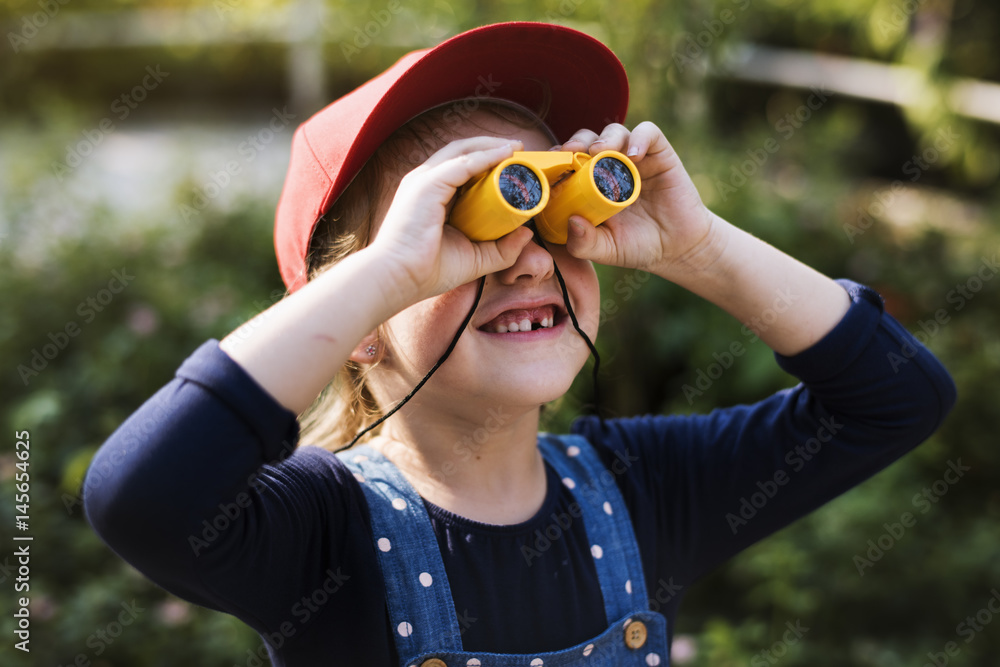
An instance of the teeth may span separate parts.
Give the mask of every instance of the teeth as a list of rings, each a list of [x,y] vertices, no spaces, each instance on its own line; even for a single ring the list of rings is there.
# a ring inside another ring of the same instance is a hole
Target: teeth
[[[511,322],[505,325],[503,324],[496,325],[495,330],[496,333],[508,333],[527,332],[532,330],[532,322],[529,318],[525,318],[518,322]],[[554,317],[544,317],[538,323],[541,328],[550,328],[554,326]]]

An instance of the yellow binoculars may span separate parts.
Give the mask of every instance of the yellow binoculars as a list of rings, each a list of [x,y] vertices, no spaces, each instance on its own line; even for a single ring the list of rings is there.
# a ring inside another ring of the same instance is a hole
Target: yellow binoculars
[[[474,241],[495,240],[535,218],[536,228],[545,240],[557,244],[566,244],[568,231],[568,220],[571,215],[580,215],[596,227],[636,200],[640,192],[640,180],[637,169],[630,159],[616,151],[603,151],[594,156],[581,152],[545,151],[517,152],[487,172],[471,180],[460,189],[448,222]]]

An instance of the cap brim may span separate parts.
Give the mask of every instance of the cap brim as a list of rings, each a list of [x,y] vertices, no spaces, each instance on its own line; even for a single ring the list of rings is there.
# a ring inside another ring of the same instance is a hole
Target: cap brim
[[[432,48],[407,54],[388,70],[314,115],[295,132],[290,167],[276,217],[275,242],[282,276],[291,291],[305,284],[305,258],[314,224],[343,191],[379,146],[397,129],[418,114],[443,104],[469,98],[505,99],[534,110],[549,104],[545,120],[561,143],[582,127],[600,132],[606,124],[624,121],[628,104],[628,83],[624,68],[614,53],[600,42],[584,33],[557,25],[521,22],[490,25],[464,32]],[[455,106],[456,118],[476,108],[474,99]]]

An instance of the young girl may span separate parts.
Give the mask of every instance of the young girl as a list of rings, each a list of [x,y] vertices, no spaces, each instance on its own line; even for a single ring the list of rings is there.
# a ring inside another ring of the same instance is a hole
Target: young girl
[[[386,72],[320,112],[298,129],[274,233],[279,263],[291,295],[221,342],[208,341],[182,364],[175,378],[126,421],[100,449],[84,484],[87,518],[113,549],[161,586],[190,601],[236,615],[261,633],[274,665],[455,666],[666,665],[675,613],[684,590],[713,566],[862,481],[930,436],[955,401],[954,387],[945,369],[888,314],[872,289],[823,276],[708,211],[661,129],[649,122],[624,128],[628,84],[620,64],[608,48],[580,33],[554,25],[515,23],[482,27],[406,57]],[[757,403],[695,417],[578,418],[569,436],[538,434],[539,407],[563,395],[583,366],[597,332],[600,299],[593,262],[647,271],[699,294],[751,326],[801,384]],[[596,152],[613,149],[632,157],[642,181],[639,201],[598,227],[573,217],[566,245],[546,244],[526,225],[497,240],[474,243],[446,222],[457,188],[518,150]],[[323,398],[301,445],[297,419],[339,374],[342,393]],[[363,444],[334,454],[406,397],[410,399]]]

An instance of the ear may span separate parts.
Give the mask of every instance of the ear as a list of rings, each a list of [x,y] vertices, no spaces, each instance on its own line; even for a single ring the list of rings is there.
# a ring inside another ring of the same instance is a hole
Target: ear
[[[361,340],[351,354],[348,360],[361,364],[372,364],[376,360],[380,358],[380,353],[385,351],[380,349],[380,344],[377,330],[373,330]],[[374,349],[374,355],[368,351]]]

